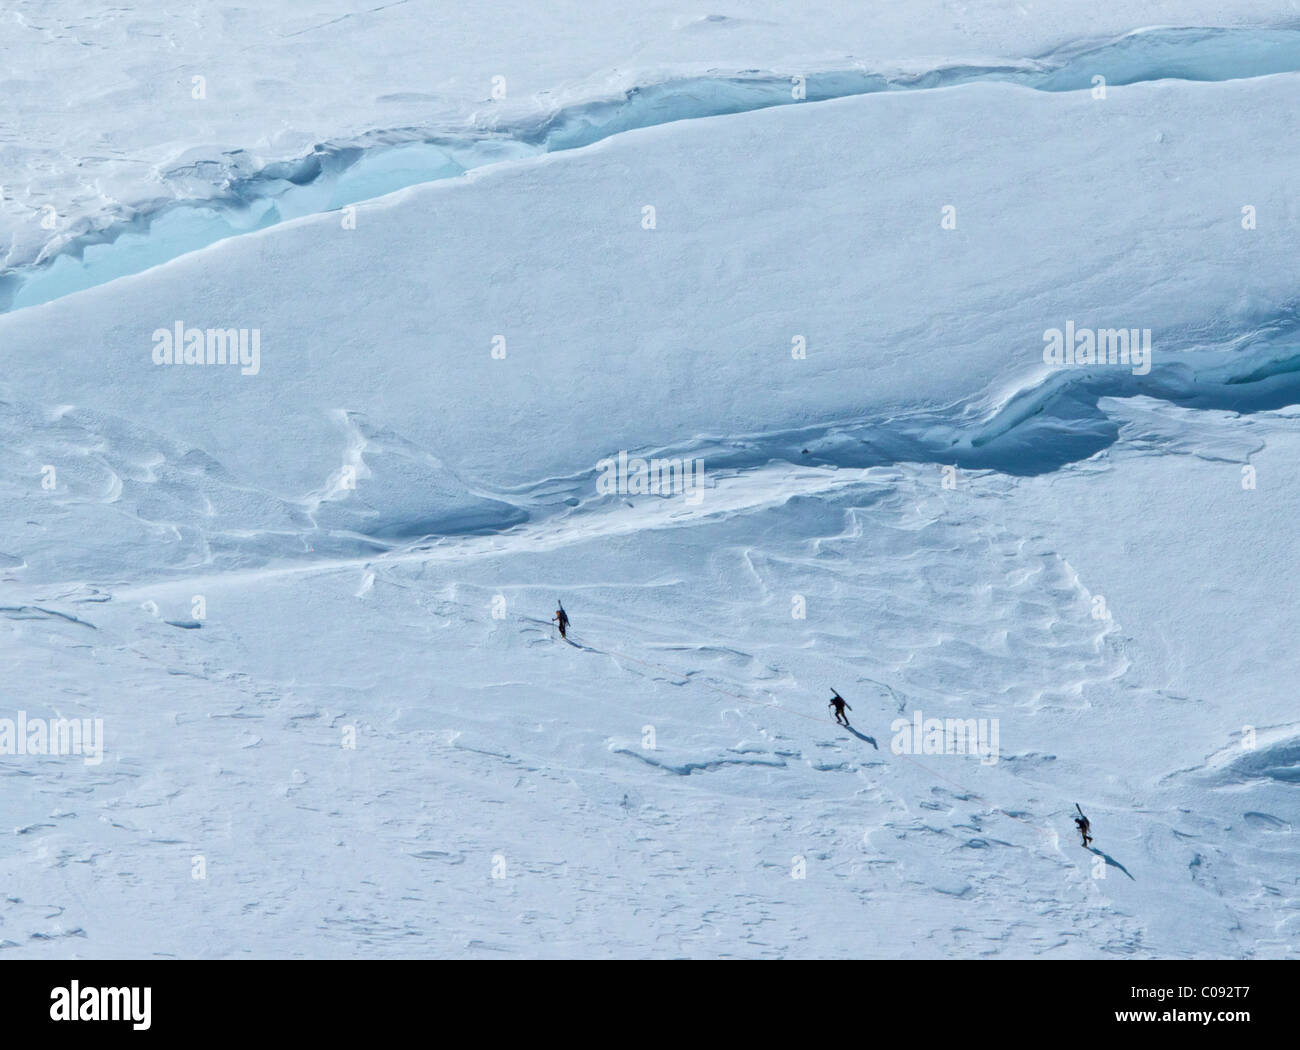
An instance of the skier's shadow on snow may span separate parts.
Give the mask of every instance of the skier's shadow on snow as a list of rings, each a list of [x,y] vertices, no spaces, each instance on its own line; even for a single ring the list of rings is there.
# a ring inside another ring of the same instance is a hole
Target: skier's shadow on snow
[[[872,745],[877,750],[879,750],[877,742],[872,738],[861,733],[851,726],[844,726],[847,730],[859,739]]]
[[[1129,871],[1121,864],[1109,855],[1100,850],[1095,847],[1089,846],[1087,850],[1095,855],[1103,857],[1107,864],[1116,868],[1122,872],[1132,880],[1136,881]]]

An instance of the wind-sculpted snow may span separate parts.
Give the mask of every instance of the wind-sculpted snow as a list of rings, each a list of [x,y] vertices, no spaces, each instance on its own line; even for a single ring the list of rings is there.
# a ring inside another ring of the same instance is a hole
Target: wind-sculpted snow
[[[123,951],[234,954],[439,954],[1050,955],[1286,954],[1300,917],[1293,902],[1262,892],[1287,862],[1284,798],[1236,797],[1186,774],[1156,781],[1180,756],[1232,745],[1221,718],[1268,680],[1227,664],[1204,679],[1164,665],[1148,602],[1188,602],[1173,583],[1150,595],[1152,577],[1188,580],[1181,563],[1198,548],[1144,547],[1141,574],[1114,557],[1113,544],[1201,501],[1222,464],[1129,449],[1114,464],[1020,480],[972,474],[950,492],[932,470],[821,471],[825,491],[788,501],[790,467],[745,472],[733,484],[770,495],[683,525],[507,544],[489,535],[355,564],[319,562],[296,574],[244,573],[116,589],[108,602],[61,595],[95,631],[64,621],[0,620],[16,633],[11,681],[34,709],[56,695],[62,714],[105,713],[111,757],[101,766],[65,766],[57,783],[9,766],[14,823],[41,851],[7,857],[6,947],[23,955]],[[1002,720],[1000,761],[893,754],[891,720],[917,712],[967,716],[971,703]],[[1086,798],[1110,876],[1099,881],[1064,832],[1074,796]],[[189,867],[197,852],[212,866],[184,928],[157,909],[159,890],[192,893]],[[828,681],[849,695],[861,738],[838,733],[818,708],[818,686]],[[1262,471],[1282,468],[1298,448],[1287,419],[1270,419]],[[576,646],[558,645],[543,612],[559,587],[574,612]],[[1212,599],[1198,646],[1221,659],[1231,648],[1211,640],[1240,610]],[[198,590],[210,610],[200,632],[168,627]],[[506,865],[501,907],[478,906],[494,856]],[[1266,736],[1248,774],[1259,781],[1287,760]],[[810,596],[809,620],[790,621],[789,594]],[[1267,581],[1248,581],[1234,600],[1248,609]],[[889,918],[865,925],[842,921],[869,906]],[[1116,762],[1125,740],[1140,740],[1141,761]],[[1104,588],[1113,618],[1092,617],[1096,589]],[[1280,695],[1254,711],[1275,719],[1288,704]],[[336,738],[354,726],[360,749],[340,750]],[[112,803],[88,804],[86,789],[112,791]],[[86,688],[89,674],[114,683],[113,693]],[[792,857],[807,864],[807,882],[790,879]],[[1214,511],[1241,498],[1222,484]],[[1163,406],[1202,427],[1207,414]],[[493,617],[493,594],[506,595],[507,616]],[[1245,547],[1227,570],[1251,563]],[[733,878],[745,892],[717,892]]]
[[[1144,396],[1236,412],[1278,407],[1294,401],[1293,306],[1300,266],[1275,216],[1286,214],[1293,179],[1289,157],[1258,146],[1295,135],[1293,111],[1269,106],[1271,80],[1203,85],[1147,84],[1103,100],[984,84],[945,94],[897,93],[644,129],[578,152],[516,162],[461,182],[422,186],[362,207],[352,230],[332,216],[311,217],[224,243],[129,279],[0,319],[17,450],[8,467],[18,500],[69,500],[93,516],[109,562],[141,556],[159,567],[375,549],[424,534],[506,527],[593,501],[598,462],[621,451],[670,453],[740,470],[773,459],[857,467],[912,461],[1037,474],[1094,454],[1114,442],[1116,426],[1098,400]],[[1044,332],[1067,323],[1153,331],[1149,369],[1104,364],[1053,370],[1043,362]],[[156,364],[157,334],[177,327],[260,332],[258,371],[225,365]],[[1221,155],[1256,155],[1248,189],[1225,200],[1220,175],[1201,163],[1210,139]],[[1158,198],[1132,199],[1132,181],[1183,172]],[[26,480],[59,460],[62,482],[51,497]],[[116,530],[136,518],[153,532],[146,554]],[[720,149],[751,158],[743,183],[715,161]],[[29,563],[36,555],[14,535],[0,549]],[[1243,200],[1267,220],[1248,232],[1239,223]],[[1088,135],[1103,118],[1113,147],[1099,152]],[[942,230],[938,203],[954,200],[957,229]],[[1203,130],[1197,139],[1158,131],[1195,120]],[[78,577],[75,553],[42,555]],[[914,279],[942,257],[942,279]],[[643,206],[656,208],[656,229],[642,228]],[[197,397],[216,411],[180,410]],[[963,133],[978,118],[985,135]]]
[[[1295,252],[1296,32],[1274,28],[1126,30],[1083,41],[1067,4],[1064,44],[1014,5],[987,5],[997,26],[950,30],[966,9],[917,0],[945,18],[858,63],[807,22],[683,15],[668,37],[536,57],[557,93],[477,112],[460,82],[429,89],[427,121],[386,120],[373,95],[415,89],[373,72],[382,46],[358,59],[357,79],[370,93],[317,136],[215,158],[192,127],[174,174],[196,201],[140,206],[121,228],[95,223],[13,277],[14,309],[0,316],[0,632],[11,718],[97,728],[102,749],[0,756],[10,848],[0,851],[0,955],[1279,957],[1294,955],[1300,934],[1293,841],[1300,749],[1293,697],[1300,609],[1285,587],[1300,510],[1300,259]],[[305,0],[269,78],[315,68],[301,50],[355,31],[358,50],[416,19],[405,9]],[[689,488],[651,494],[623,483],[635,459],[676,461]],[[927,750],[927,721],[968,727],[970,748]],[[107,166],[86,157],[88,180],[157,148],[148,127]],[[952,37],[1005,44],[926,57],[918,42]],[[832,689],[849,700],[852,727],[836,726],[825,705]],[[544,16],[521,11],[494,61]],[[668,8],[654,0],[625,16],[640,31]],[[1084,849],[1070,823],[1081,802],[1097,840]],[[550,619],[558,599],[573,618],[564,641]],[[23,9],[13,24],[62,40]],[[788,68],[803,76],[808,100],[794,104]],[[272,18],[232,8],[229,25]]]

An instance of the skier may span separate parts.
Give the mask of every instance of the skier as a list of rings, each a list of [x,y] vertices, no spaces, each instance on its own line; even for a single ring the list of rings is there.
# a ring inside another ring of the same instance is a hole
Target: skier
[[[832,690],[833,696],[832,700],[828,703],[828,707],[833,708],[835,715],[835,719],[837,723],[847,727],[849,726],[849,722],[844,712],[845,708],[851,710],[851,706],[847,705],[846,701],[839,695],[837,691]]]
[[[558,623],[559,631],[562,639],[566,639],[566,634],[569,621],[567,614],[563,608],[562,603],[557,601],[558,607],[557,611],[551,620]]]
[[[1093,838],[1089,835],[1090,823],[1079,807],[1078,803],[1076,803],[1076,809],[1079,813],[1079,817],[1073,819],[1082,837],[1082,845],[1087,849]]]

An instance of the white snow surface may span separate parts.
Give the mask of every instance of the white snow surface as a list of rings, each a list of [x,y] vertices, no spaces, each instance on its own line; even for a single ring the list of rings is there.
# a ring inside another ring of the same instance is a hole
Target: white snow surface
[[[1300,940],[1296,837],[1300,726],[1292,692],[1300,608],[1286,579],[1300,506],[1295,167],[1300,60],[1290,4],[1149,3],[1098,12],[1063,3],[749,4],[715,13],[669,1],[625,6],[305,2],[262,6],[13,3],[0,16],[0,165],[7,257],[0,329],[0,645],[8,718],[103,720],[104,757],[0,754],[0,956],[1287,957]],[[1151,370],[1046,365],[1044,331],[1066,326],[1152,330]],[[619,454],[704,461],[701,498],[601,492],[601,461]],[[156,332],[176,327],[257,332],[257,366],[155,364]],[[998,758],[897,752],[895,719],[994,719]],[[852,732],[836,726],[824,704],[834,688],[851,703]],[[548,621],[560,599],[574,620],[567,645]],[[1077,801],[1094,823],[1089,851],[1071,825]],[[281,177],[317,149],[340,162]],[[805,101],[772,94],[825,73]]]

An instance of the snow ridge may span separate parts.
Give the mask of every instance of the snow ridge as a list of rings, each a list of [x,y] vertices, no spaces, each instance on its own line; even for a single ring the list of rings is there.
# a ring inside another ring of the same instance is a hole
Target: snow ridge
[[[469,128],[380,128],[347,143],[321,143],[308,156],[261,166],[242,149],[172,169],[164,181],[209,184],[211,192],[196,199],[153,199],[120,209],[117,215],[86,217],[47,243],[34,259],[12,258],[0,274],[0,313],[33,306],[152,267],[224,239],[308,214],[335,210],[414,185],[459,176],[502,161],[582,148],[629,131],[675,122],[739,114],[775,106],[819,102],[886,91],[934,90],[981,82],[1004,82],[1053,93],[1095,88],[1099,77],[1109,87],[1161,80],[1224,81],[1300,71],[1300,30],[1291,28],[1215,28],[1171,27],[1140,30],[1106,41],[1078,41],[1033,58],[988,65],[947,65],[920,71],[845,69],[793,74],[747,71],[670,78],[632,86],[613,96],[590,98],[540,113],[480,113]]]

